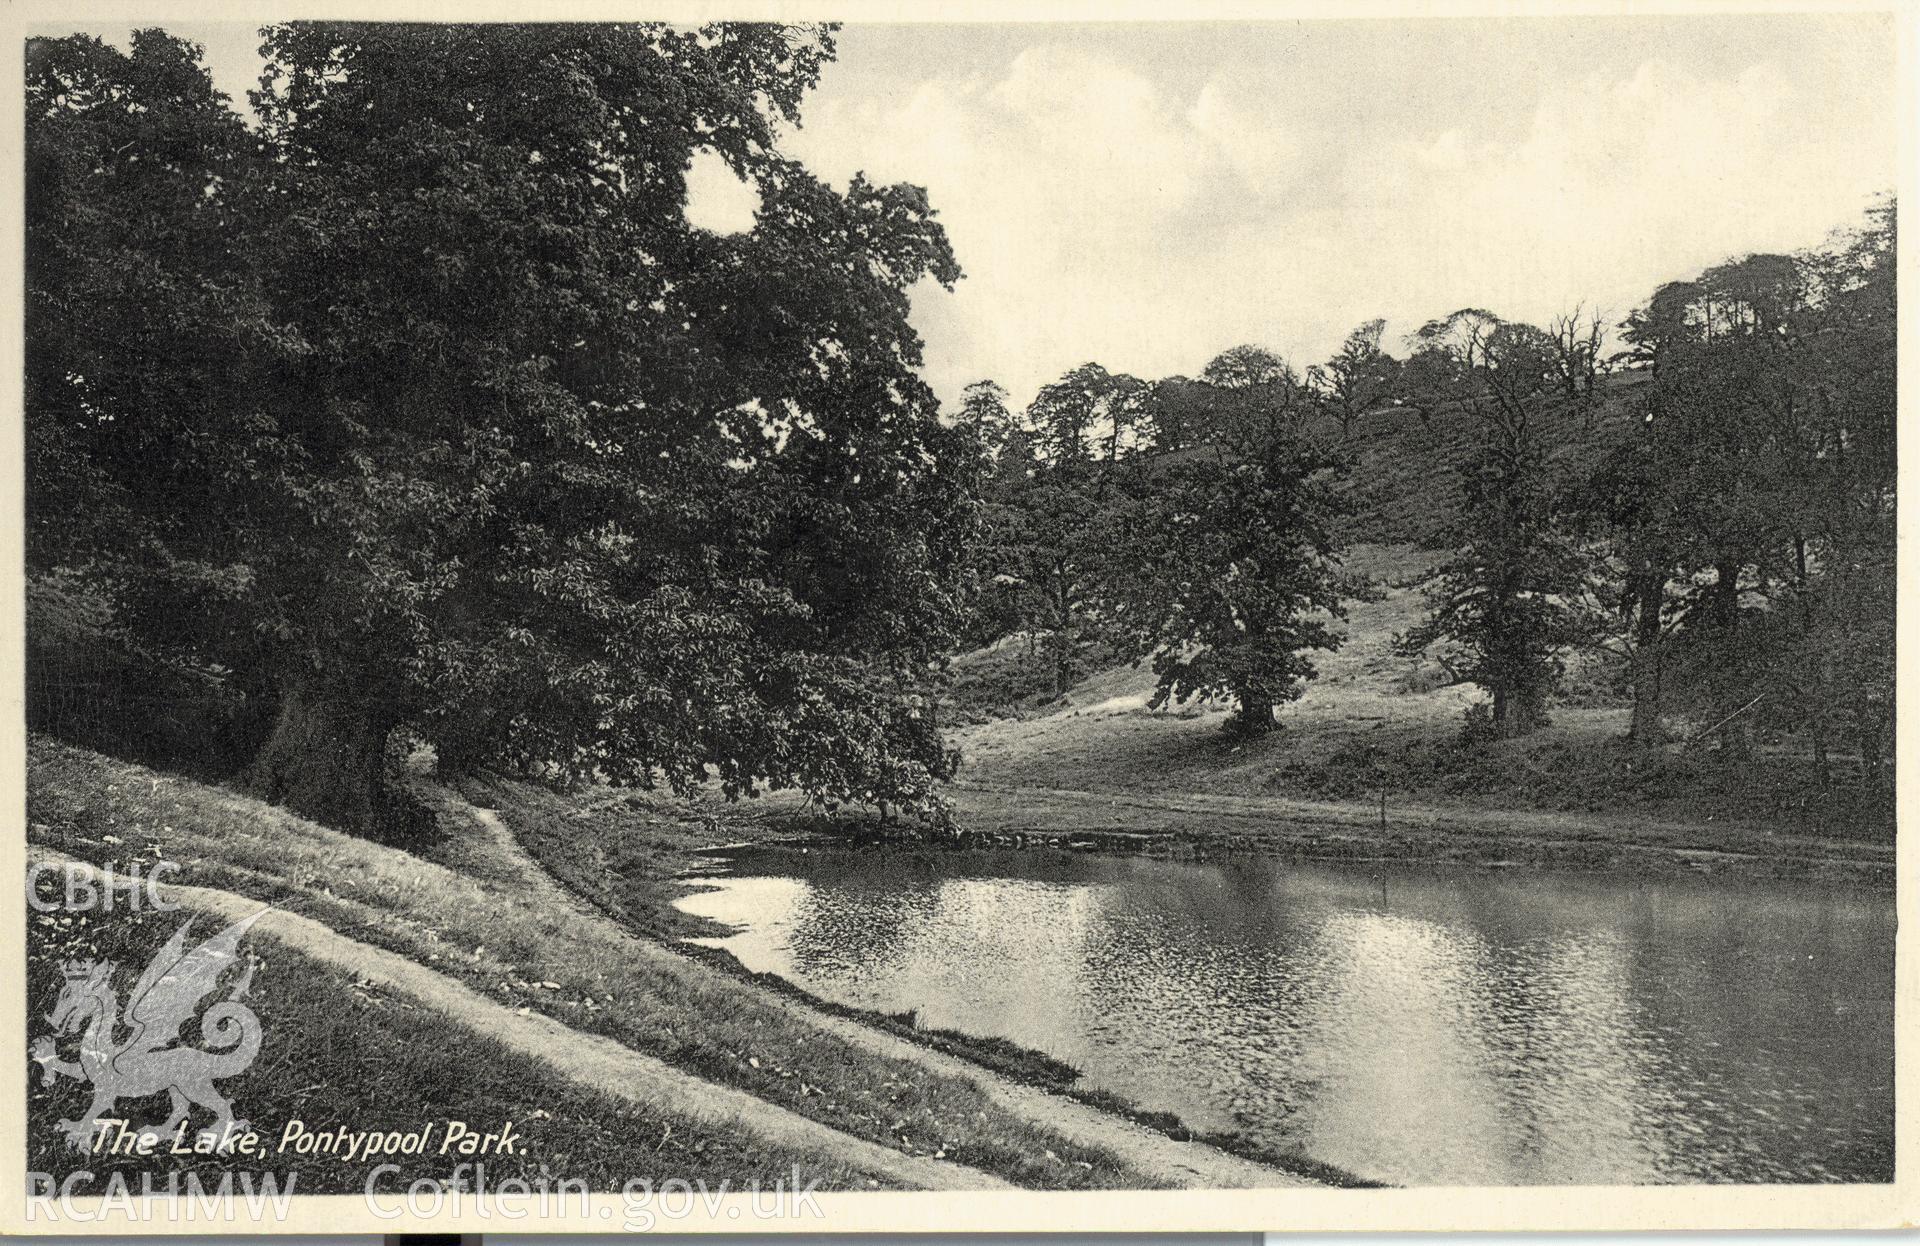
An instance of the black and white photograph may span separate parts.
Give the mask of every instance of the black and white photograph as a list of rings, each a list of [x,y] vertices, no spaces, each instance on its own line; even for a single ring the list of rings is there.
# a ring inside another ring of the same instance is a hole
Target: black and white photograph
[[[1211,10],[677,8],[143,11],[77,3],[16,13],[8,444],[10,862],[25,873],[8,1137],[27,1167],[4,1224],[10,1233],[1079,1229],[1894,1227],[1920,1213],[1896,1159],[1896,1065],[1915,949],[1897,956],[1899,404],[1898,217],[1912,157],[1912,9]]]

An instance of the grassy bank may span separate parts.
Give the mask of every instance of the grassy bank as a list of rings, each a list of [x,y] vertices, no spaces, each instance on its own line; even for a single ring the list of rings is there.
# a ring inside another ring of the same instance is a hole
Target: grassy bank
[[[1204,704],[1148,709],[1155,678],[1146,667],[1108,666],[1055,702],[1041,687],[1045,674],[1011,641],[958,661],[957,694],[992,688],[995,701],[951,716],[975,720],[952,733],[964,760],[957,803],[962,827],[995,833],[1169,835],[1192,846],[1250,851],[1264,841],[1245,826],[1204,822],[1211,813],[1278,820],[1266,842],[1274,851],[1316,850],[1312,837],[1338,830],[1326,855],[1464,859],[1641,868],[1646,853],[1602,851],[1609,842],[1779,857],[1791,873],[1795,862],[1818,857],[1891,863],[1892,811],[1838,761],[1824,786],[1792,741],[1767,742],[1741,758],[1680,741],[1658,750],[1635,750],[1625,739],[1630,709],[1602,662],[1575,663],[1548,727],[1521,739],[1467,744],[1461,738],[1462,714],[1479,693],[1470,687],[1446,687],[1433,664],[1394,653],[1393,638],[1419,620],[1423,604],[1414,583],[1429,557],[1410,546],[1362,546],[1349,561],[1383,587],[1381,600],[1353,603],[1342,649],[1315,657],[1321,674],[1298,701],[1280,710],[1281,730],[1253,741],[1228,738],[1220,729],[1231,706]],[[1381,833],[1376,812],[1384,795],[1390,818]],[[1436,827],[1449,833],[1445,842],[1428,838]],[[1577,846],[1550,852],[1553,840]]]
[[[1034,1188],[1150,1187],[1156,1183],[1100,1148],[1085,1146],[1005,1110],[970,1079],[936,1074],[909,1060],[889,1059],[808,1023],[763,990],[574,911],[556,889],[543,889],[496,858],[463,870],[335,832],[222,789],[210,788],[37,738],[30,744],[29,813],[31,841],[97,864],[126,861],[134,852],[155,852],[183,866],[178,881],[227,889],[308,916],[341,933],[431,966],[512,1007],[529,1008],[856,1136],[911,1154],[952,1160]]]
[[[754,842],[794,835],[800,820],[779,810],[717,809],[704,818],[691,815],[686,805],[645,793],[593,793],[582,799],[566,797],[531,784],[499,780],[471,780],[460,785],[468,798],[500,812],[529,853],[557,882],[631,930],[661,939],[726,934],[724,927],[676,908],[672,902],[686,893],[712,861],[702,853],[722,830],[731,842]],[[810,1004],[939,1051],[957,1055],[1032,1085],[1064,1090],[1080,1076],[1071,1066],[1004,1040],[922,1027],[912,1014],[888,1014],[846,1007],[802,993],[777,976],[748,974],[729,953],[692,944],[682,949],[689,955],[770,990],[806,999]]]
[[[1032,788],[970,788],[955,793],[959,817],[972,841],[1201,859],[1257,854],[1353,864],[1430,864],[1485,869],[1556,869],[1652,876],[1681,873],[1767,879],[1804,879],[1891,890],[1896,860],[1891,845],[1799,837],[1747,826],[1390,804],[1386,826],[1381,826],[1377,805],[1192,794],[1149,796]]]
[[[435,1123],[434,1147],[446,1136],[444,1122],[457,1119],[483,1131],[511,1122],[521,1141],[513,1153],[486,1156],[487,1181],[577,1179],[598,1190],[618,1190],[630,1179],[662,1180],[714,1171],[743,1182],[790,1180],[795,1167],[825,1188],[871,1189],[888,1183],[827,1153],[774,1146],[744,1129],[655,1106],[636,1107],[555,1076],[539,1062],[363,980],[350,979],[267,935],[255,933],[247,941],[262,961],[247,1001],[262,1023],[261,1052],[250,1068],[220,1085],[270,1147],[288,1122],[299,1120],[316,1133],[343,1125],[352,1130],[412,1132]],[[416,1178],[449,1179],[460,1156],[398,1155],[352,1164],[330,1155],[291,1150],[261,1159],[236,1154],[178,1155],[130,1156],[91,1155],[71,1150],[56,1123],[84,1115],[91,1091],[68,1077],[45,1086],[36,1074],[28,1081],[28,1169],[61,1178],[80,1168],[94,1173],[96,1187],[118,1172],[139,1188],[138,1176],[197,1173],[208,1187],[221,1171],[262,1170],[293,1175],[295,1193],[360,1193],[374,1162],[398,1165],[381,1190],[403,1189]],[[145,966],[190,913],[121,909],[111,914],[37,915],[28,944],[28,1016],[44,1017],[61,989],[60,961],[85,957],[115,961],[126,983]],[[152,1123],[168,1116],[167,1095],[121,1101],[114,1110],[127,1120]],[[203,937],[221,928],[202,917],[194,928]],[[206,1126],[202,1111],[188,1128]]]
[[[561,883],[631,929],[681,937],[722,935],[726,930],[674,907],[673,900],[693,889],[712,861],[703,851],[722,839],[734,845],[807,835],[844,837],[851,828],[796,815],[790,804],[707,806],[695,813],[684,804],[652,794],[599,792],[582,798],[562,796],[530,784],[497,780],[464,783],[468,798],[498,809],[533,856]],[[1332,1186],[1372,1184],[1296,1151],[1280,1151],[1233,1134],[1196,1135],[1175,1115],[1144,1110],[1112,1094],[1080,1084],[1081,1071],[1067,1063],[999,1037],[924,1026],[916,1016],[854,1008],[814,996],[775,975],[751,973],[724,949],[689,947],[688,952],[727,973],[836,1015],[1127,1119],[1179,1142],[1196,1139],[1218,1148]]]

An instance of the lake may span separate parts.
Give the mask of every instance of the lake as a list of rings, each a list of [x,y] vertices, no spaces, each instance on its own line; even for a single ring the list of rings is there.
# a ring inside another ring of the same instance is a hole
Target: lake
[[[915,1011],[924,1025],[1010,1039],[1075,1065],[1089,1084],[1179,1117],[1198,1132],[1229,1131],[1393,1184],[1463,1184],[1888,1181],[1893,1173],[1893,896],[1810,884],[1427,868],[1336,867],[1253,857],[1206,864],[1063,852],[815,848],[744,849],[726,856],[714,890],[685,897],[681,907],[737,929],[712,943],[827,1000],[890,1012]]]

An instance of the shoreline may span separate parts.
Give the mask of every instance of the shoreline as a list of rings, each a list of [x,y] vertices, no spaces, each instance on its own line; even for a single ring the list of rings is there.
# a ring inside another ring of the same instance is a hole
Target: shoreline
[[[1039,848],[1202,861],[1257,855],[1348,865],[1448,865],[1491,870],[1539,869],[1632,877],[1684,877],[1759,880],[1799,879],[1892,892],[1895,882],[1895,845],[1871,841],[1823,838],[1731,823],[1686,823],[1654,819],[1389,803],[1384,828],[1378,806],[1347,802],[1187,793],[1147,794],[963,783],[950,787],[956,830],[876,829],[871,820],[820,821],[804,831],[760,837],[731,847],[816,836],[831,842],[913,842],[927,846]],[[776,813],[760,826],[798,820]]]
[[[483,806],[443,786],[443,810],[475,820],[509,842],[554,893],[626,934],[691,964],[767,994],[811,1027],[838,1034],[873,1053],[888,1052],[913,1061],[931,1072],[944,1070],[970,1079],[1003,1108],[1038,1119],[1044,1117],[1069,1137],[1115,1152],[1125,1161],[1162,1176],[1203,1174],[1227,1186],[1296,1185],[1353,1189],[1386,1187],[1381,1183],[1301,1153],[1274,1151],[1231,1134],[1193,1130],[1172,1113],[1153,1111],[1099,1088],[1081,1085],[1085,1072],[1049,1054],[1002,1037],[921,1027],[913,1014],[891,1014],[835,1002],[777,974],[753,971],[731,951],[704,941],[714,934],[682,931],[670,935],[634,922],[624,907],[592,889],[572,885],[520,839],[513,819],[527,810]],[[777,837],[681,850],[687,857],[785,842]],[[677,875],[675,890],[684,896],[710,885],[700,874]],[[681,914],[709,928],[719,924]]]
[[[1009,1109],[1052,1115],[1056,1127],[1064,1127],[1062,1113],[1077,1120],[1080,1135],[1149,1167],[1163,1162],[1161,1149],[1171,1143],[1186,1155],[1179,1166],[1203,1165],[1238,1181],[1262,1169],[1295,1183],[1336,1188],[1384,1188],[1385,1184],[1301,1153],[1274,1151],[1231,1134],[1192,1129],[1174,1114],[1148,1109],[1097,1087],[1083,1085],[1084,1071],[1049,1054],[1002,1037],[920,1026],[913,1014],[892,1014],[845,1004],[816,994],[782,975],[752,970],[731,951],[708,942],[733,928],[681,912],[671,901],[717,885],[709,876],[688,871],[673,875],[669,909],[686,924],[674,930],[634,919],[639,915],[595,887],[578,885],[553,871],[548,861],[521,839],[530,809],[508,798],[501,809],[475,803],[470,795],[444,789],[466,809],[454,810],[506,833],[552,888],[618,929],[703,969],[768,994],[815,1024],[864,1044],[876,1044],[928,1066],[962,1069]],[[683,857],[702,858],[725,852],[825,840],[819,834],[781,835],[778,820],[754,820],[751,827],[775,833],[678,849]],[[511,796],[510,789],[495,787],[494,798]],[[736,822],[730,831],[748,829]]]
[[[1146,1111],[1080,1082],[1080,1070],[1005,1040],[920,1028],[917,1019],[840,1007],[774,975],[753,973],[727,950],[683,943],[704,921],[670,908],[673,898],[712,883],[696,866],[716,853],[792,842],[799,831],[816,840],[966,851],[968,841],[1053,851],[1097,851],[1193,860],[1258,854],[1364,862],[1552,869],[1570,862],[1589,872],[1699,874],[1692,862],[1719,852],[1707,875],[1813,877],[1870,884],[1891,870],[1891,845],[1816,841],[1746,828],[1449,810],[1391,810],[1386,841],[1361,806],[1310,807],[1299,801],[1190,794],[1147,797],[1053,789],[963,787],[954,791],[966,837],[846,820],[808,819],[790,802],[697,810],[655,794],[601,791],[564,795],[513,780],[427,785],[452,821],[440,849],[414,855],[325,829],[239,795],[40,741],[30,771],[39,801],[59,829],[35,827],[34,842],[51,851],[100,842],[72,837],[134,822],[158,827],[157,842],[194,865],[191,883],[281,900],[346,936],[435,968],[521,1006],[860,1138],[874,1131],[818,1111],[816,1099],[779,1093],[808,1071],[815,1040],[846,1044],[861,1066],[915,1067],[914,1081],[973,1081],[1007,1130],[1044,1122],[1091,1156],[1099,1149],[1165,1183],[1189,1184],[1199,1164],[1212,1182],[1279,1177],[1329,1186],[1372,1184],[1311,1159],[1189,1129],[1171,1115]],[[665,986],[750,1010],[771,1028],[746,1030],[721,1058],[664,1047],[627,1009],[651,1010]],[[1025,1185],[1033,1177],[1009,1156],[952,1149],[955,1159]],[[559,941],[597,948],[591,972],[558,960]],[[358,878],[335,867],[351,859],[371,872],[338,895],[309,878]],[[481,942],[500,949],[533,939],[505,965],[475,962]],[[582,1011],[575,1000],[618,992],[621,1008]],[[487,898],[485,931],[458,897]],[[782,1034],[808,1040],[784,1055],[764,1044]],[[620,984],[588,979],[629,960]],[[1758,845],[1774,847],[1767,860],[1738,853]],[[549,998],[542,980],[550,976],[564,991]],[[762,1062],[739,1067],[750,1049]]]
[[[1287,1184],[1289,1174],[1204,1148],[1182,1147],[1116,1117],[1075,1112],[1075,1137],[1058,1128],[1065,1102],[851,1023],[819,1024],[813,1014],[594,914],[540,871],[483,817],[450,827],[435,851],[406,851],[333,830],[242,795],[40,739],[29,766],[35,817],[29,836],[40,849],[101,865],[116,862],[132,830],[184,868],[172,882],[230,892],[310,918],[341,936],[444,976],[527,1019],[540,1014],[583,1035],[579,1043],[602,1050],[609,1041],[700,1082],[751,1097],[846,1135],[920,1159],[950,1161],[1029,1189],[1140,1188],[1202,1184]],[[676,1132],[689,1146],[713,1141],[722,1160],[736,1152],[785,1164],[792,1149],[784,1133],[701,1126]],[[432,1077],[396,1072],[388,1096],[396,1104],[441,1093]],[[1110,1134],[1138,1163],[1101,1144]],[[705,1093],[686,1082],[691,1113]],[[910,1116],[915,1128],[895,1130],[890,1123]],[[988,1094],[984,1082],[1005,1087],[1005,1097]]]

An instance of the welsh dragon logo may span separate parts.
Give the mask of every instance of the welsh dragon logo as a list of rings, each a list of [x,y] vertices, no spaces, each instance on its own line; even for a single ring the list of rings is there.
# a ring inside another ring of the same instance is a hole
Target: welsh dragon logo
[[[114,984],[115,962],[83,960],[62,963],[64,986],[47,1020],[55,1031],[34,1041],[31,1057],[41,1065],[44,1086],[62,1075],[91,1083],[94,1095],[85,1116],[59,1123],[72,1148],[86,1150],[102,1116],[111,1119],[118,1099],[150,1097],[164,1091],[170,1096],[170,1115],[162,1122],[137,1127],[136,1132],[168,1135],[176,1131],[195,1105],[215,1113],[211,1130],[218,1139],[239,1136],[247,1125],[234,1119],[232,1105],[215,1087],[215,1081],[242,1073],[255,1061],[261,1046],[261,1025],[255,1013],[243,1003],[258,961],[251,955],[224,1000],[215,1001],[200,1017],[201,1048],[179,1044],[181,1030],[235,962],[238,943],[266,908],[188,949],[194,919],[188,918],[150,962],[131,990],[123,1018]],[[77,1061],[59,1059],[55,1038],[82,1030]]]

